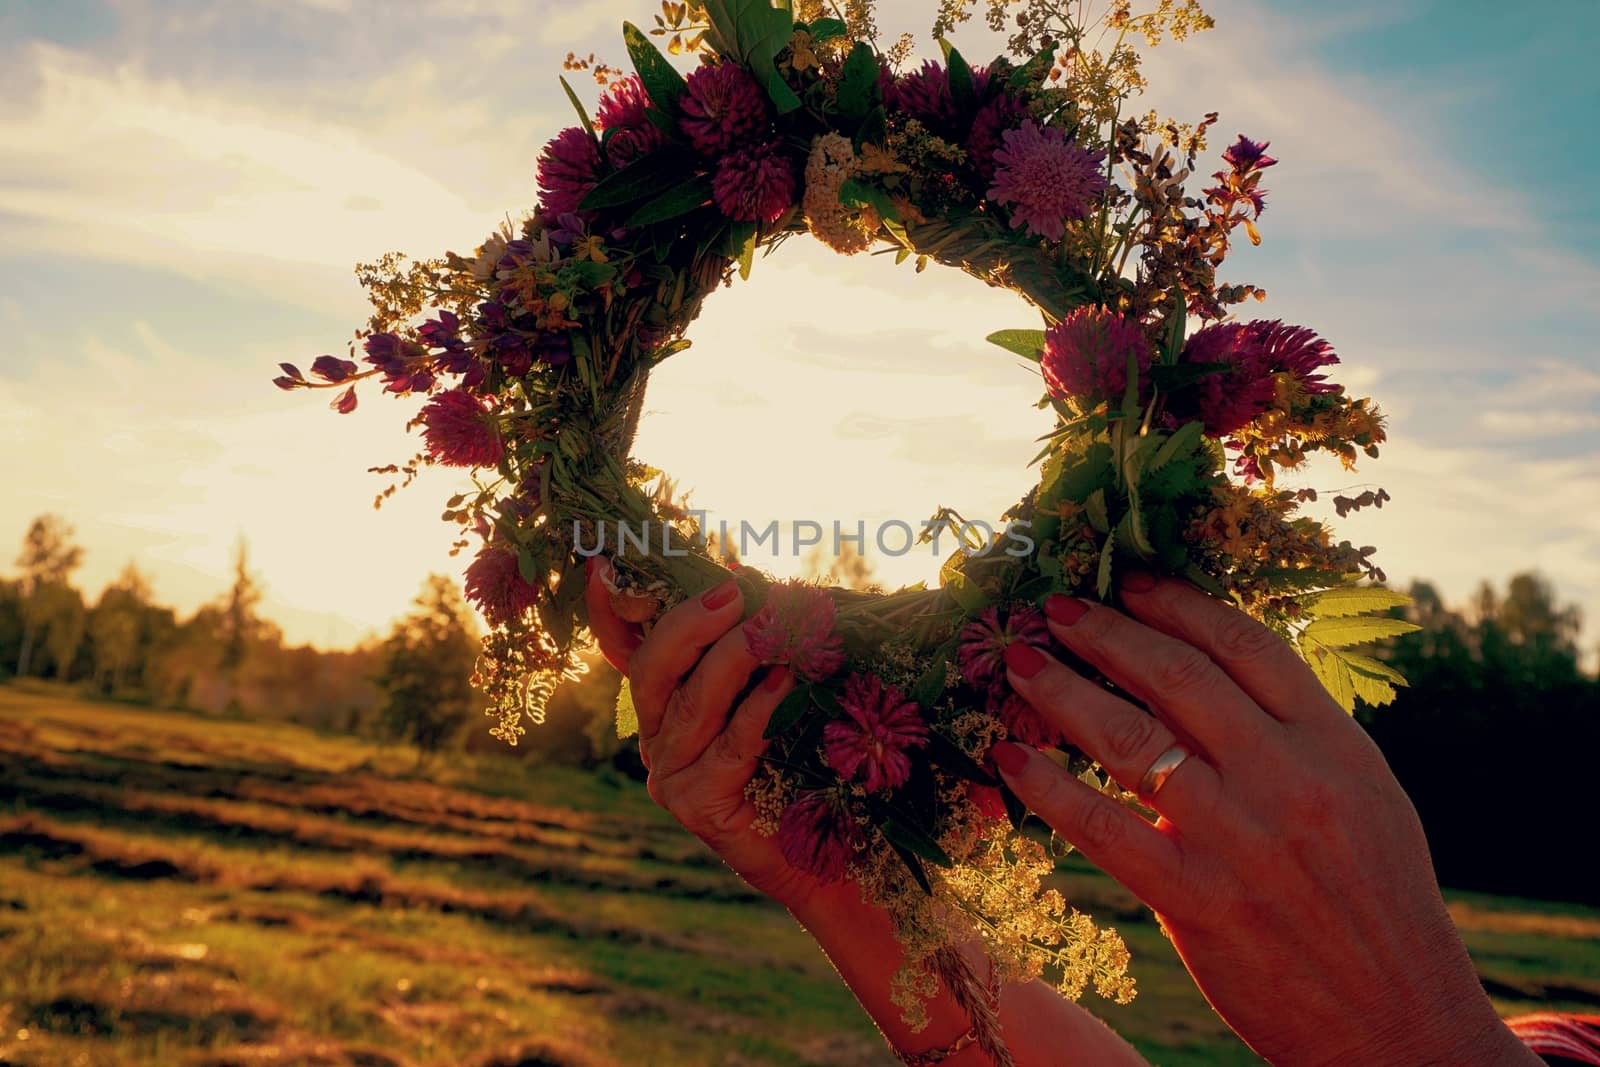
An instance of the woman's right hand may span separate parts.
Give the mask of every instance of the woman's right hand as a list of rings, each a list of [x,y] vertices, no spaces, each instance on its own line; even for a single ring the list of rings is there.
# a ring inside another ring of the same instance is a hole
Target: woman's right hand
[[[787,668],[772,666],[736,708],[733,703],[761,665],[749,652],[741,629],[743,598],[737,582],[729,580],[670,609],[654,625],[647,636],[615,613],[604,577],[610,563],[596,556],[590,568],[586,597],[590,626],[609,662],[628,677],[639,724],[639,750],[649,772],[647,786],[650,796],[714,851],[749,885],[790,907],[823,889],[823,885],[787,863],[773,838],[755,831],[756,810],[744,792],[767,745],[763,735],[772,713],[796,683]]]

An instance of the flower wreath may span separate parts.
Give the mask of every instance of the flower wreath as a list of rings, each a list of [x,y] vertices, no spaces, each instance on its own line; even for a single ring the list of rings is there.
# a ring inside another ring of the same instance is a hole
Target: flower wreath
[[[617,611],[639,622],[731,575],[666,477],[629,456],[649,372],[690,343],[683,336],[711,291],[751,272],[755,254],[804,231],[845,255],[881,246],[920,271],[932,260],[1019,293],[1042,314],[1042,328],[1002,330],[988,340],[1038,365],[1056,424],[1038,455],[1039,480],[1002,519],[1028,523],[1031,553],[996,552],[955,512],[939,512],[962,546],[942,568],[939,587],[866,594],[784,581],[741,567],[749,648],[765,663],[786,664],[800,682],[772,716],[769,750],[748,792],[791,863],[823,879],[851,878],[892,913],[907,951],[896,994],[913,1021],[938,981],[974,987],[953,945],[977,926],[1007,980],[1054,970],[1064,993],[1131,997],[1123,944],[1041,885],[1056,857],[1020,828],[1020,806],[984,764],[989,745],[1004,736],[1056,751],[1097,788],[1124,795],[1007,687],[1002,653],[1010,642],[1051,643],[1038,606],[1053,592],[1109,599],[1124,566],[1180,575],[1241,607],[1294,642],[1341,704],[1393,699],[1394,671],[1351,648],[1407,629],[1381,612],[1405,598],[1354,581],[1382,577],[1370,557],[1297,510],[1316,493],[1277,485],[1314,452],[1375,456],[1385,433],[1378,409],[1327,379],[1336,354],[1311,330],[1274,321],[1227,321],[1227,307],[1264,293],[1216,279],[1238,228],[1258,244],[1268,147],[1240,135],[1202,193],[1185,192],[1215,114],[1192,126],[1119,116],[1142,84],[1130,36],[1154,43],[1211,25],[1194,0],[1137,15],[1117,0],[1094,27],[1026,3],[1008,57],[974,68],[942,36],[965,14],[962,0],[944,3],[937,28],[945,58],[899,74],[908,43],[880,52],[867,3],[836,19],[816,0],[687,0],[665,4],[652,32],[701,60],[686,77],[631,23],[623,28],[634,75],[568,57],[608,86],[592,120],[563,78],[581,121],[549,141],[538,162],[539,207],[468,255],[409,263],[395,255],[357,269],[376,310],[346,359],[317,357],[310,378],[285,363],[282,388],[340,388],[335,410],[354,410],[356,380],[379,377],[388,393],[427,397],[416,417],[426,449],[394,472],[408,480],[426,463],[472,469],[474,491],[450,498],[444,517],[480,546],[466,572],[466,593],[492,625],[474,682],[491,697],[497,735],[513,744],[559,682],[581,671],[586,556],[603,549],[612,560]],[[663,531],[654,551],[606,535],[621,529]],[[1340,513],[1387,499],[1370,491],[1335,501]],[[1003,28],[1007,0],[987,0],[991,25]],[[618,731],[631,733],[625,689]]]

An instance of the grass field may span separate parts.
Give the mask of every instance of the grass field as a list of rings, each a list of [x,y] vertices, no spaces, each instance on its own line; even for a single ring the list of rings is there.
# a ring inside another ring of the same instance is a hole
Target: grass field
[[[871,1027],[818,951],[782,911],[753,896],[629,782],[499,759],[447,760],[425,776],[413,776],[414,753],[299,729],[76,701],[58,694],[0,687],[0,1066],[9,1065],[468,1065],[475,1067],[582,1067],[586,1065],[893,1064]],[[1593,1009],[1600,1000],[1600,911],[1455,893],[1451,904],[1495,1001],[1508,1013],[1546,1005]],[[1211,1015],[1146,912],[1103,876],[1069,863],[1060,878],[1071,899],[1123,931],[1133,950],[1142,993],[1129,1008],[1089,1003],[1160,1065],[1257,1063]]]

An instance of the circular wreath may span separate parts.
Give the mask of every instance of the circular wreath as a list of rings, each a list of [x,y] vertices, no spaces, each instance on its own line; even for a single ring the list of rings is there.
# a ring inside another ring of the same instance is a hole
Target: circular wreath
[[[560,682],[583,670],[585,560],[600,551],[610,558],[618,613],[639,622],[734,575],[745,590],[748,646],[765,663],[786,664],[801,682],[772,717],[767,755],[748,791],[790,862],[823,879],[851,878],[893,914],[907,951],[898,997],[913,1020],[937,978],[960,985],[963,965],[950,947],[977,926],[1007,979],[1055,967],[1063,991],[1130,997],[1122,943],[1040,887],[1054,856],[1019,829],[1019,805],[984,764],[989,745],[1005,736],[1055,751],[1107,792],[1122,793],[1007,687],[1002,653],[1010,642],[1050,645],[1039,607],[1054,592],[1110,599],[1124,567],[1178,575],[1236,603],[1295,642],[1343,705],[1392,698],[1393,671],[1350,648],[1406,628],[1377,613],[1403,599],[1354,581],[1380,576],[1369,557],[1297,509],[1316,493],[1278,484],[1313,452],[1375,456],[1385,434],[1378,409],[1328,379],[1334,351],[1310,330],[1274,321],[1229,321],[1228,307],[1264,293],[1216,278],[1239,228],[1258,243],[1267,145],[1239,136],[1203,191],[1186,192],[1215,114],[1192,126],[1118,117],[1141,84],[1130,35],[1154,42],[1210,25],[1193,0],[1141,16],[1114,2],[1104,20],[1114,45],[1096,52],[1090,26],[1022,20],[1009,57],[975,68],[943,40],[944,61],[900,72],[907,48],[875,48],[867,4],[848,23],[804,2],[797,11],[761,0],[666,3],[653,32],[700,60],[686,77],[632,24],[623,27],[634,75],[568,59],[609,85],[592,120],[563,78],[581,121],[552,139],[538,160],[539,205],[520,225],[493,234],[472,255],[413,262],[393,256],[357,269],[376,310],[345,358],[317,357],[309,378],[285,363],[282,388],[339,388],[336,411],[355,409],[357,380],[380,378],[385,392],[426,398],[414,420],[426,447],[396,474],[433,464],[472,469],[474,490],[451,498],[444,514],[476,548],[465,591],[492,625],[474,682],[490,696],[497,735],[514,744]],[[756,253],[805,232],[844,255],[880,248],[921,269],[938,262],[1022,295],[1043,321],[987,338],[1037,365],[1056,423],[1039,454],[1037,480],[1001,520],[1017,539],[939,512],[959,540],[935,587],[869,594],[772,579],[750,568],[729,571],[665,476],[629,455],[650,371],[689,344],[684,335],[710,293],[751,271]],[[1387,499],[1370,491],[1335,501],[1341,512]]]

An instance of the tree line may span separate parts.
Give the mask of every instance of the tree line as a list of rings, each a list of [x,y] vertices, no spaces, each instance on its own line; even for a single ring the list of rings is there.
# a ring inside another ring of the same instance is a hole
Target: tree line
[[[148,580],[131,564],[91,604],[71,582],[83,554],[65,521],[43,515],[28,528],[12,579],[0,579],[0,679],[13,675],[75,683],[97,696],[211,713],[291,720],[314,728],[411,742],[422,756],[458,747],[638,773],[637,754],[616,741],[612,720],[619,678],[596,656],[587,679],[558,693],[546,724],[531,731],[515,754],[487,737],[480,699],[469,685],[480,632],[452,578],[428,576],[411,610],[383,637],[344,651],[285,645],[281,630],[260,615],[261,588],[239,543],[230,588],[186,618],[154,602]],[[1395,612],[1423,628],[1378,652],[1410,681],[1392,705],[1358,712],[1422,814],[1440,877],[1451,886],[1600,903],[1600,890],[1584,854],[1594,756],[1600,749],[1600,682],[1582,667],[1579,611],[1561,603],[1549,582],[1532,573],[1514,576],[1501,591],[1485,583],[1466,605],[1451,607],[1430,582],[1412,583],[1412,604]],[[870,569],[858,559],[809,561],[813,577],[859,587],[870,583]]]

